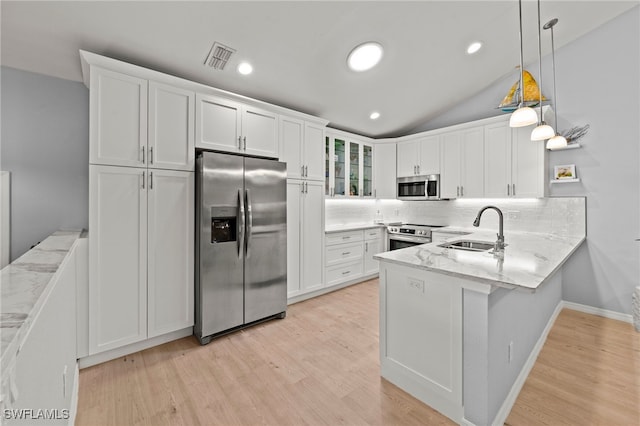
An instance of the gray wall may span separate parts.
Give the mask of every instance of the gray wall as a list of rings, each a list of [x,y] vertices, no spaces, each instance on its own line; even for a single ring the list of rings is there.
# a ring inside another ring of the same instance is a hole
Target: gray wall
[[[551,186],[551,196],[587,196],[587,241],[567,263],[563,271],[563,299],[569,301],[627,314],[631,314],[631,295],[634,287],[640,284],[640,267],[639,244],[633,240],[639,238],[640,202],[639,144],[640,138],[640,6],[635,8],[556,51],[558,118],[560,131],[577,125],[590,124],[590,132],[580,141],[584,148],[550,153],[550,173],[554,165],[575,164],[581,182]],[[495,115],[495,107],[518,76],[498,83],[441,116],[422,125],[416,130],[426,130]],[[549,98],[553,96],[551,57],[543,57],[543,91]],[[525,66],[537,77],[538,62]],[[543,42],[550,43],[550,33],[543,32]]]
[[[15,259],[56,230],[62,228],[88,228],[88,189],[89,91],[83,84],[10,68],[1,67],[1,134],[0,169],[11,172],[11,261]]]

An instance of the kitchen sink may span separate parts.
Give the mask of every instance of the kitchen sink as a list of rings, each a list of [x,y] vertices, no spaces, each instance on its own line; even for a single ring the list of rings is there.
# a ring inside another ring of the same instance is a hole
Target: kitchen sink
[[[449,248],[470,251],[486,251],[495,247],[495,243],[489,242],[480,241],[464,240],[459,240],[452,242],[448,242],[438,245],[438,247]]]

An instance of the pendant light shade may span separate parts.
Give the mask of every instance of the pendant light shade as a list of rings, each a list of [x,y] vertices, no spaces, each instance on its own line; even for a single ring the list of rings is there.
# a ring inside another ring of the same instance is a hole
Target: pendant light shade
[[[524,78],[523,55],[522,24],[522,0],[519,0],[519,30],[520,52],[520,71],[519,94],[519,107],[512,114],[510,118],[510,127],[522,127],[537,123],[538,121],[537,115],[534,109],[525,106],[524,101]]]
[[[522,106],[515,110],[511,115],[509,123],[510,127],[523,127],[528,126],[534,124],[538,122],[538,117],[536,112],[533,108],[529,107]]]
[[[562,135],[558,135],[553,137],[547,141],[546,148],[552,150],[565,147],[567,146],[567,140]]]
[[[531,134],[531,141],[543,141],[555,137],[555,130],[549,125],[543,122],[534,129]]]

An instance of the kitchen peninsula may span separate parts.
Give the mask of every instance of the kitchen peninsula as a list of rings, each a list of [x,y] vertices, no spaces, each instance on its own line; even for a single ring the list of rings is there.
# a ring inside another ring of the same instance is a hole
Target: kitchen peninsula
[[[491,250],[477,252],[441,247],[438,242],[379,254],[374,257],[380,261],[380,351],[381,375],[385,378],[460,424],[489,425],[504,422],[561,306],[561,267],[585,239],[585,234],[569,235],[506,231],[505,236],[506,247],[503,253],[495,253]],[[465,235],[453,235],[448,241],[468,240],[493,242],[496,238],[495,231],[472,229]]]

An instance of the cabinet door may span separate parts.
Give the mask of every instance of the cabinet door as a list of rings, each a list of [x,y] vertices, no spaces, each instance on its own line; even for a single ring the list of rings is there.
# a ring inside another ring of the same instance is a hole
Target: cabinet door
[[[321,181],[325,179],[324,166],[323,160],[324,156],[324,138],[325,128],[322,126],[309,123],[305,123],[304,140],[304,161],[306,176],[304,176],[308,179]]]
[[[364,274],[371,274],[378,273],[379,269],[379,262],[373,258],[373,256],[384,251],[381,239],[376,239],[372,240],[364,240]]]
[[[90,164],[97,164],[131,166],[144,166],[146,162],[145,153],[147,141],[147,81],[145,80],[98,68],[91,67],[90,100]]]
[[[358,197],[362,195],[361,178],[361,162],[362,156],[360,144],[353,142],[348,142],[348,171],[349,175],[348,186],[349,196]]]
[[[301,221],[303,217],[301,213],[302,205],[302,199],[304,188],[304,183],[299,180],[287,180],[287,294],[289,298],[296,295],[302,290],[301,281],[301,259],[303,255],[301,252]]]
[[[361,160],[362,167],[362,197],[372,197],[373,195],[374,176],[373,161],[373,146],[366,144],[362,144],[362,162]]]
[[[241,135],[241,104],[226,99],[197,93],[196,98],[196,148],[219,150],[230,152],[240,152],[242,144]]]
[[[541,141],[530,141],[531,128],[518,128],[512,130],[513,134],[512,151],[512,195],[518,197],[526,198],[539,197],[544,197],[546,192],[545,175],[547,168],[547,152],[545,148],[545,143]]]
[[[334,195],[334,188],[335,182],[334,178],[335,174],[334,162],[333,160],[335,156],[334,152],[333,139],[328,136],[325,136],[325,167],[324,171],[325,175],[325,195],[331,197]]]
[[[484,196],[491,198],[499,198],[511,195],[511,130],[507,122],[485,126],[484,167]]]
[[[138,168],[91,165],[90,169],[89,224],[91,231],[89,238],[89,354],[94,354],[146,339],[147,333],[147,195],[148,178],[146,170]]]
[[[286,162],[287,166],[287,178],[302,178],[304,174],[303,153],[304,121],[286,117],[281,117],[280,126],[281,150],[280,160]]]
[[[484,131],[483,127],[476,128],[463,131],[462,155],[461,174],[461,183],[460,196],[468,198],[480,198],[484,196]]]
[[[154,168],[193,171],[195,164],[194,133],[194,93],[170,86],[157,83],[149,82],[149,124],[148,163],[150,168]]]
[[[396,144],[376,144],[374,150],[374,182],[375,186],[374,197],[384,199],[396,199]]]
[[[333,146],[333,169],[334,173],[333,180],[333,196],[344,196],[349,194],[345,191],[348,185],[346,181],[346,176],[348,165],[349,154],[347,150],[347,144],[345,140],[337,138],[331,138]]]
[[[459,132],[441,135],[441,198],[456,198],[460,196],[461,153],[461,136]]]
[[[418,153],[418,142],[412,141],[414,142],[402,142],[397,144],[397,177],[407,177],[417,175]]]
[[[267,111],[250,107],[244,107],[242,111],[242,127],[243,151],[247,154],[273,158],[278,158],[278,115]]]
[[[423,175],[440,174],[440,140],[439,136],[431,136],[419,140],[419,153],[418,174]]]
[[[323,186],[322,182],[312,181],[305,181],[305,194],[303,194],[303,204],[302,235],[301,237],[302,247],[300,251],[302,256],[302,279],[301,288],[306,291],[316,289],[322,286],[324,281],[323,277],[324,267],[323,257],[324,223],[324,209]]]
[[[150,170],[148,190],[148,338],[193,326],[194,322],[194,195],[194,173],[184,171]]]

